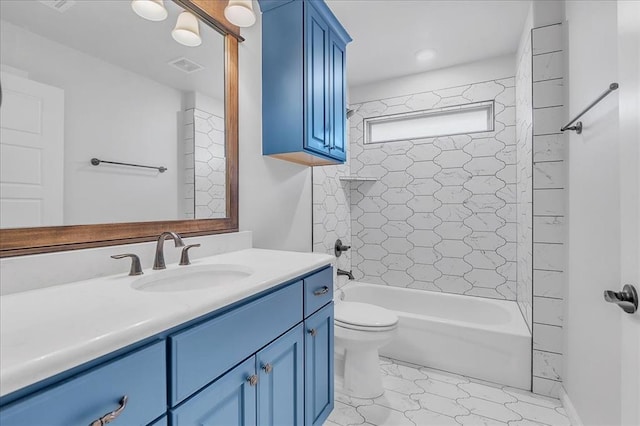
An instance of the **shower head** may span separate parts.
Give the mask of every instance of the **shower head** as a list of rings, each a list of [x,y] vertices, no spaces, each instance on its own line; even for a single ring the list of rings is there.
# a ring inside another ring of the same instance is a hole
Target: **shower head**
[[[351,109],[347,109],[346,112],[346,118],[348,119],[352,117],[355,112],[355,110]]]

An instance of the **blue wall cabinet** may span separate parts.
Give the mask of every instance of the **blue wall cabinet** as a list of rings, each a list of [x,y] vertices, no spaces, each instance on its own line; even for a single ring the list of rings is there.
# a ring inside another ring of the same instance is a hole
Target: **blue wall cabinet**
[[[268,0],[261,0],[263,37],[263,154],[306,165],[322,165],[343,163],[346,159],[345,122],[346,103],[345,92],[345,58],[346,44],[352,40],[323,0],[292,0],[288,2]]]
[[[330,303],[305,320],[306,333],[305,338],[305,426],[321,426],[334,408],[334,352],[333,303]]]
[[[119,407],[123,396],[127,395],[127,402],[113,424],[162,426],[168,423],[172,426],[211,425],[309,426],[322,424],[333,408],[333,271],[330,266],[285,283],[275,288],[166,331],[87,365],[19,391],[19,396],[6,395],[0,399],[0,426],[65,425],[89,425]]]
[[[303,425],[304,421],[304,337],[303,324],[300,324],[262,350],[257,354],[258,384],[258,424],[262,426]]]
[[[171,417],[171,425],[176,426],[222,425],[226,426],[243,425],[247,426],[256,425],[256,388],[258,379],[255,370],[255,357],[251,357],[220,378],[177,409],[172,410]]]

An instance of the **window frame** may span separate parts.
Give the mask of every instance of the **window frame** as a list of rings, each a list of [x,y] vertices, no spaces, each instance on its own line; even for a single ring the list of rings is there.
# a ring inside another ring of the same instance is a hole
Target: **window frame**
[[[460,104],[437,108],[384,115],[372,117],[365,117],[363,120],[363,141],[364,145],[370,145],[413,140],[419,140],[458,135],[484,133],[495,131],[495,100],[488,100],[484,101],[474,102],[464,104]],[[487,129],[477,131],[448,133],[408,138],[404,138],[384,140],[374,142],[370,141],[371,125],[380,122],[399,121],[403,119],[410,119],[423,116],[428,117],[450,114],[454,114],[458,112],[464,112],[471,110],[488,110]]]

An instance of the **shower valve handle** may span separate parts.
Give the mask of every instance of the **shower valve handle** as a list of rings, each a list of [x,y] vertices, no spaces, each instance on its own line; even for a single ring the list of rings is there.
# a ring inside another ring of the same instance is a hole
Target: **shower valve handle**
[[[351,247],[352,246],[343,245],[342,241],[339,239],[337,239],[334,246],[334,253],[336,257],[340,257],[342,253],[350,249]]]

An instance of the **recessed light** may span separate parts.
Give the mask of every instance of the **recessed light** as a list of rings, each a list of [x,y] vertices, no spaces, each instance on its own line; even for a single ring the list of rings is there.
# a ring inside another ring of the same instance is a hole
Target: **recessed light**
[[[433,59],[436,55],[436,51],[432,49],[424,49],[417,52],[416,51],[415,57],[418,63],[425,63]]]

